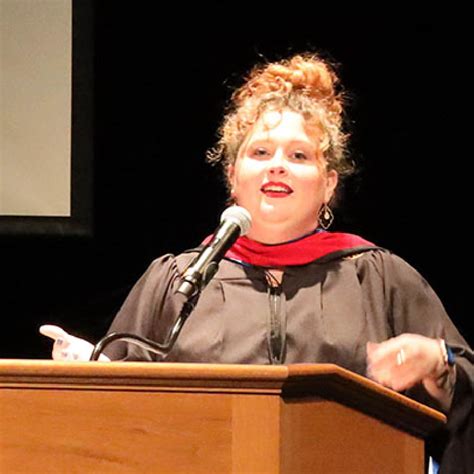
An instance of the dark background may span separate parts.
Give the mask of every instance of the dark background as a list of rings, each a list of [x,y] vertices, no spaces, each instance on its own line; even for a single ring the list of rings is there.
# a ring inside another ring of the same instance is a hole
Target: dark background
[[[152,260],[165,252],[176,253],[194,246],[213,230],[224,207],[225,193],[219,171],[204,163],[205,150],[212,146],[226,100],[242,75],[263,58],[273,60],[304,50],[318,51],[340,64],[339,73],[349,97],[348,117],[352,134],[351,150],[361,172],[349,182],[333,230],[357,233],[405,258],[426,277],[443,301],[454,322],[472,345],[474,339],[469,301],[471,269],[469,193],[471,186],[471,70],[468,40],[469,27],[460,12],[455,15],[419,12],[367,15],[290,9],[277,11],[273,5],[261,13],[241,6],[233,13],[218,5],[206,10],[176,5],[174,12],[151,6],[152,2],[97,2],[89,20],[93,28],[93,104],[92,117],[93,143],[93,211],[94,229],[92,237],[0,236],[2,337],[0,358],[48,358],[52,344],[36,331],[42,323],[58,324],[74,334],[95,341],[103,335],[131,287]]]

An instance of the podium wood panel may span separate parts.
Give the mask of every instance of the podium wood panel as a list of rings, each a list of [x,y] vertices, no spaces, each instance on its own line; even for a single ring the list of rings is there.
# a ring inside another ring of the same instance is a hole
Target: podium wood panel
[[[60,363],[49,361],[0,361],[0,473],[252,473],[359,472],[410,473],[423,472],[423,436],[443,423],[446,419],[439,413],[336,366],[329,365],[265,366],[246,366],[191,364],[108,363]]]
[[[386,474],[405,473],[424,473],[424,446],[423,441],[369,416],[347,407],[327,400],[317,400],[313,401],[290,401],[285,403],[282,419],[282,473],[382,473]]]

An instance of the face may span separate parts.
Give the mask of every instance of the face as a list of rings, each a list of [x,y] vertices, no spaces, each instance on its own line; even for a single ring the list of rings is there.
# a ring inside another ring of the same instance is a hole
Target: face
[[[318,223],[318,214],[322,205],[330,201],[337,183],[337,173],[333,170],[327,172],[325,160],[320,150],[316,132],[309,134],[302,115],[289,110],[265,112],[251,130],[241,146],[235,164],[229,167],[229,179],[233,196],[237,204],[246,208],[252,216],[252,228],[248,235],[255,240],[268,243],[282,242],[299,237],[314,230]]]

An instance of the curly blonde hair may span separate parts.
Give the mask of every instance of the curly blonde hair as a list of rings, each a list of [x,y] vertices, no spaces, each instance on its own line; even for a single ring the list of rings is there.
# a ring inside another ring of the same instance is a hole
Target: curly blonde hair
[[[207,160],[212,163],[220,163],[226,175],[229,164],[235,163],[239,150],[247,135],[262,113],[269,110],[289,109],[301,114],[305,119],[307,126],[318,131],[320,146],[329,169],[335,169],[341,177],[353,172],[353,166],[347,156],[347,146],[348,134],[343,129],[343,94],[338,90],[339,80],[331,66],[315,54],[305,53],[296,55],[288,59],[255,67],[251,72],[242,86],[234,91],[222,123],[218,131],[218,141],[216,146],[207,152]]]

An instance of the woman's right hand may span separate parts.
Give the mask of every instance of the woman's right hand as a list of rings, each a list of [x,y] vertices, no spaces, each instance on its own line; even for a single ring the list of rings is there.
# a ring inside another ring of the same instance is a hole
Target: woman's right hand
[[[39,328],[40,333],[53,339],[54,343],[52,353],[52,359],[60,361],[89,361],[94,347],[92,344],[85,340],[76,337],[69,334],[60,327],[53,325],[44,325]],[[111,361],[108,357],[102,354],[101,354],[98,361]]]

